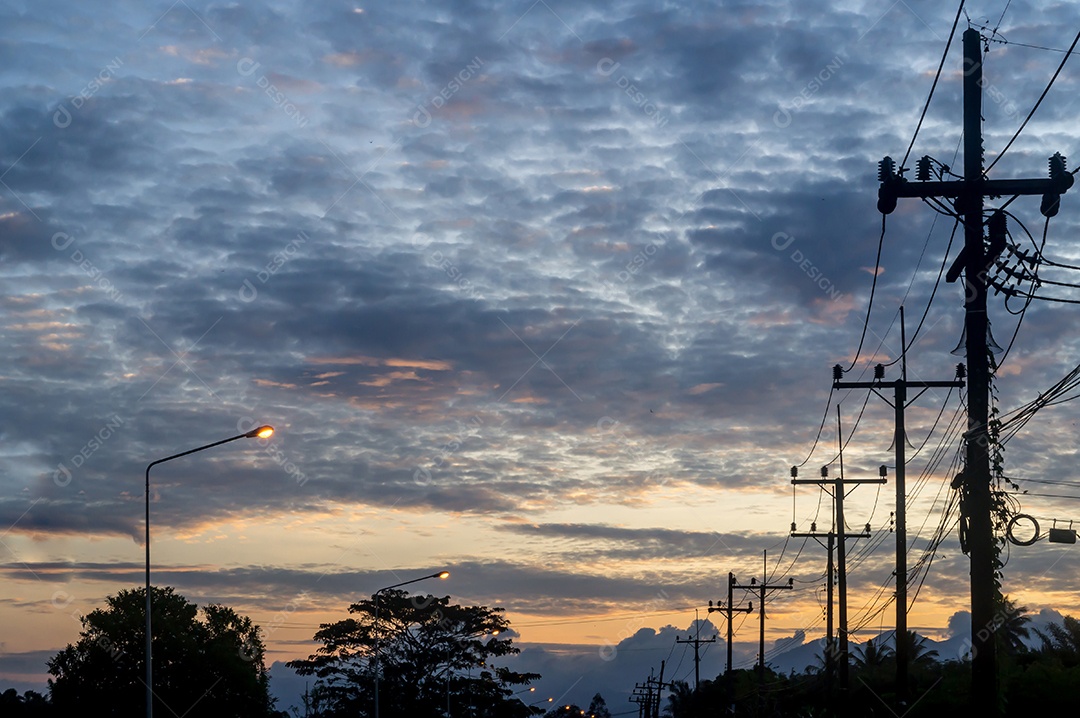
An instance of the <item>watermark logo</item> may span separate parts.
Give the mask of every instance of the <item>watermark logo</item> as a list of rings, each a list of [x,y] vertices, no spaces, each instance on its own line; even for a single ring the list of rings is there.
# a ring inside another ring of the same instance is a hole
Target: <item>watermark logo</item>
[[[123,64],[119,57],[115,57],[110,61],[75,94],[69,98],[70,111],[66,103],[61,103],[53,115],[53,124],[60,129],[65,129],[72,124],[74,117],[72,110],[76,112],[82,108],[85,103],[100,91],[109,80],[116,76],[117,72]]]
[[[624,283],[628,282],[633,276],[637,275],[656,254],[658,250],[657,244],[649,243],[646,247],[638,251],[626,264],[624,269],[617,274],[619,280]]]
[[[793,119],[793,115],[801,110],[843,66],[843,60],[839,54],[833,58],[820,70],[786,103],[781,105],[779,109],[774,113],[773,122],[779,129],[785,129],[791,125]]]
[[[669,118],[663,115],[658,106],[634,83],[625,74],[619,73],[615,80],[616,85],[630,100],[636,106],[651,120],[657,128],[663,128],[668,124]],[[622,65],[610,58],[605,57],[598,61],[595,71],[604,78],[612,78]]]
[[[122,297],[121,293],[103,271],[99,268],[76,247],[69,253],[69,259],[111,299],[117,301]],[[56,232],[51,239],[51,244],[56,251],[65,253],[75,241],[74,237],[64,232]]]
[[[279,88],[264,74],[259,73],[255,80],[256,85],[262,90],[275,106],[281,109],[283,113],[294,121],[298,128],[305,128],[310,120],[302,114],[297,107],[283,91]],[[246,78],[254,76],[260,70],[261,64],[250,58],[244,57],[236,63],[236,69],[239,75]]]
[[[265,285],[269,279],[281,270],[297,253],[301,245],[306,244],[310,238],[305,232],[299,231],[295,239],[291,241],[268,262],[263,269],[256,273],[255,278],[259,286]],[[258,289],[255,283],[250,279],[245,279],[238,291],[238,295],[241,301],[248,303],[254,301],[258,295]]]
[[[790,253],[790,259],[833,301],[839,300],[842,294],[832,281],[800,250],[796,248]],[[785,252],[796,241],[795,237],[784,232],[777,232],[772,237],[770,241],[774,249],[781,252]]]
[[[484,424],[479,416],[473,416],[466,423],[461,423],[457,432],[453,438],[441,447],[439,452],[432,461],[430,468],[425,466],[417,467],[413,474],[414,482],[422,486],[431,486],[434,482],[432,469],[436,470],[443,467],[447,459],[457,452],[468,438],[478,436],[478,429]]]
[[[660,589],[653,600],[642,607],[642,616],[631,618],[619,632],[615,641],[604,639],[598,650],[599,657],[606,662],[614,661],[618,654],[618,644],[624,640],[633,636],[644,624],[645,620],[643,616],[655,611],[662,610],[670,605],[670,596],[664,589]]]
[[[444,107],[448,101],[452,98],[463,88],[466,83],[477,75],[484,64],[483,60],[477,56],[468,62],[465,67],[453,76],[427,103],[419,104],[413,114],[412,121],[414,125],[420,128],[426,128],[432,123],[433,115]]]
[[[436,250],[429,257],[429,261],[433,267],[437,268],[443,271],[446,275],[458,288],[463,290],[469,299],[481,299],[480,294],[478,289],[463,274],[459,267],[454,264],[453,261],[446,257],[440,252]]]
[[[68,464],[74,469],[79,469],[110,439],[114,436],[117,430],[125,424],[124,420],[119,416],[115,414],[106,420],[105,424],[71,457],[67,463],[61,462],[53,474],[53,480],[56,485],[62,488],[67,487],[71,483],[73,476],[72,470],[68,468]]]

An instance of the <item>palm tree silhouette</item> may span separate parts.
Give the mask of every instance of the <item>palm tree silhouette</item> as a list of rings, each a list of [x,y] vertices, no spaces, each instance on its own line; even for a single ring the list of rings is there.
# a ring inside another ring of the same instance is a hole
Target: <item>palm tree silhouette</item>
[[[856,647],[854,651],[854,667],[860,670],[873,670],[884,666],[894,654],[893,647],[886,645],[880,637],[877,641],[871,639],[861,646]]]

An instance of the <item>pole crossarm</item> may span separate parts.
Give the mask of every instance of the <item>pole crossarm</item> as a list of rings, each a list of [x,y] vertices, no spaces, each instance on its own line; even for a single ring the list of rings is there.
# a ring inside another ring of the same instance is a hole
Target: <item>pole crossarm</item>
[[[829,478],[820,480],[814,479],[791,479],[792,485],[813,484],[817,485],[832,484],[832,485],[841,484],[845,485],[852,484],[882,484],[887,483],[887,479],[879,477],[872,479],[835,479]]]
[[[802,532],[793,532],[789,535],[794,538],[827,538],[831,536],[838,538],[841,534],[834,532]],[[870,533],[867,531],[857,533],[845,532],[842,538],[870,538]]]
[[[966,190],[967,183],[963,180],[943,181],[922,181],[910,182],[894,174],[884,179],[879,189],[879,198],[891,199],[894,205],[897,198],[925,198],[942,197],[953,198],[960,197]],[[1072,187],[1074,180],[1073,175],[1066,173],[1062,176],[1045,179],[1000,179],[996,180],[984,179],[975,183],[985,196],[1062,194]]]
[[[894,381],[852,382],[835,381],[832,388],[839,389],[849,389],[862,388],[871,389],[894,388],[899,382],[903,382],[908,388],[963,388],[965,384],[964,380],[942,381],[925,381],[898,380]]]

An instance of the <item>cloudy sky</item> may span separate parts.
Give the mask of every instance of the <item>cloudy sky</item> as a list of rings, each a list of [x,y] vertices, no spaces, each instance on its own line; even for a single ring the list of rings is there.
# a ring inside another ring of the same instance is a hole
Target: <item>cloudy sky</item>
[[[836,458],[835,404],[841,403],[847,476],[872,478],[890,459],[891,408],[866,392],[829,392],[832,364],[854,365],[849,380],[899,355],[899,305],[906,307],[912,378],[951,380],[962,326],[962,290],[938,280],[955,222],[913,199],[888,216],[869,327],[858,356],[882,223],[876,208],[876,161],[905,155],[947,41],[957,7],[926,0],[811,2],[287,2],[239,4],[200,0],[96,4],[8,0],[1,9],[0,270],[0,682],[24,688],[44,685],[46,658],[78,637],[78,617],[143,581],[143,474],[148,462],[271,423],[273,439],[241,441],[155,467],[151,480],[154,577],[198,603],[225,602],[262,624],[272,662],[308,655],[318,623],[344,617],[347,604],[384,586],[447,567],[452,578],[431,588],[460,602],[504,606],[532,665],[561,665],[539,692],[586,701],[600,684],[614,706],[662,659],[680,660],[671,637],[726,593],[726,573],[760,578],[764,551],[771,580],[796,582],[769,607],[768,639],[786,646],[822,636],[824,549],[786,534],[830,525],[830,500],[812,485],[791,493],[789,466],[811,477]],[[1080,25],[1080,6],[969,2],[912,154],[962,168],[960,31],[986,26],[984,129],[987,161],[997,157],[1045,87]],[[909,622],[934,638],[954,635],[967,600],[966,562],[955,541],[953,479],[963,428],[962,395],[931,390],[909,409],[909,531],[921,588]],[[998,375],[998,402],[1003,413],[1037,396],[1077,364],[1080,309],[1035,300]],[[851,543],[852,624],[868,636],[892,626],[893,485],[857,487],[848,499],[848,525],[871,524],[872,539]],[[1077,410],[1067,404],[1042,410],[1005,448],[1006,473],[1032,494],[1078,495],[1077,489],[1037,481],[1074,481]],[[990,176],[1044,177],[1050,154],[1077,155],[1078,68],[1067,63],[1038,112]],[[1080,613],[1076,548],[1043,542],[1010,549],[1005,591],[1033,609]],[[1046,257],[1079,265],[1080,199],[1067,194],[1047,233]],[[1026,495],[1021,506],[1046,526],[1080,516],[1075,499]],[[1007,347],[1024,302],[990,298],[994,337]],[[1020,198],[1009,207],[1041,241],[1038,198]],[[637,651],[633,671],[613,672],[620,646]],[[736,637],[753,661],[756,616]],[[1057,266],[1042,275],[1067,284],[1080,273]],[[924,551],[942,522],[947,534],[937,551]],[[1068,299],[1073,290],[1053,285],[1044,294]],[[1016,247],[1033,244],[1013,223]]]

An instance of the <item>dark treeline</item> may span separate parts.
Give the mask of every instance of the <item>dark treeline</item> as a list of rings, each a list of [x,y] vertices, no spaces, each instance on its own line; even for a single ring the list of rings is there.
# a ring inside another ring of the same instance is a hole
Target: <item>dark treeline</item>
[[[697,693],[685,683],[676,682],[665,692],[663,715],[672,718],[703,718],[723,715],[746,716],[897,716],[894,652],[889,645],[873,640],[852,648],[850,668],[850,687],[845,693],[839,689],[836,674],[830,675],[823,658],[807,671],[779,674],[767,668],[763,677],[754,669],[733,671],[730,682],[722,675],[702,682]],[[1021,607],[998,630],[1000,654],[1000,699],[1005,718],[1030,718],[1032,710],[1073,712],[1080,689],[1080,620],[1066,615],[1061,624],[1052,624],[1044,631],[1030,629]],[[908,704],[900,713],[911,718],[951,715],[948,711],[968,707],[971,663],[958,660],[944,661],[920,639],[909,631],[910,679]],[[57,716],[64,712],[48,696],[34,691],[19,692],[12,688],[0,693],[0,716],[11,718]],[[530,707],[532,715],[611,715],[599,694],[587,709],[576,706]],[[323,711],[314,710],[307,715],[324,715]],[[725,710],[733,699],[734,712]]]
[[[851,659],[849,690],[841,692],[835,675],[829,676],[823,661],[806,671],[780,674],[766,668],[763,679],[755,669],[734,671],[729,683],[722,674],[714,680],[702,682],[697,692],[684,683],[674,683],[666,697],[664,715],[673,718],[702,718],[722,715],[749,716],[897,716],[916,718],[964,715],[949,711],[968,708],[971,671],[970,661],[942,661],[913,634],[909,633],[910,679],[907,706],[898,706],[895,687],[895,658],[891,647],[872,640],[853,649]],[[999,631],[1000,696],[1003,717],[1030,718],[1032,710],[1074,712],[1080,689],[1080,620],[1066,616],[1061,624],[1052,624],[1045,632],[1034,630],[1037,648],[1028,648],[1022,639],[1029,637],[1026,615],[1018,614]],[[734,699],[734,713],[727,713],[723,709]]]

